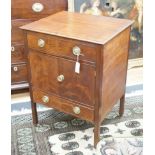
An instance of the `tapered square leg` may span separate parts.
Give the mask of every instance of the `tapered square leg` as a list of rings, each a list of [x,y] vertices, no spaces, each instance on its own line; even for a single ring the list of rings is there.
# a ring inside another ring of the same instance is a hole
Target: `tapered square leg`
[[[120,103],[119,112],[119,116],[122,117],[124,113],[124,109],[125,99],[125,93],[120,99]]]
[[[36,125],[37,125],[38,121],[38,119],[37,112],[36,103],[31,102],[32,114],[33,124]]]
[[[98,123],[96,123],[94,127],[94,147],[96,148],[98,143],[100,140],[100,124]]]

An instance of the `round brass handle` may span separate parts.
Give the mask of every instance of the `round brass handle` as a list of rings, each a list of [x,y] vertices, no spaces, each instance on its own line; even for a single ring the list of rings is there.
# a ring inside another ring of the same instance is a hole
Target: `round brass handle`
[[[81,50],[78,46],[74,46],[76,47],[73,47],[73,54],[77,56],[79,56],[81,54]]]
[[[14,52],[15,51],[15,47],[13,46],[11,46],[11,51]]]
[[[18,67],[16,66],[12,68],[14,69],[13,70],[16,72],[18,71]]]
[[[61,82],[64,80],[64,75],[59,75],[57,78],[58,81]]]
[[[40,47],[44,47],[45,45],[45,41],[43,39],[39,39],[38,42],[38,46]]]
[[[76,114],[80,114],[80,108],[76,106],[77,107],[73,107],[73,112]]]
[[[44,8],[43,4],[39,3],[34,3],[32,6],[32,10],[35,12],[41,12]]]
[[[43,95],[42,100],[44,103],[48,103],[49,101],[49,97],[48,96],[44,96]]]

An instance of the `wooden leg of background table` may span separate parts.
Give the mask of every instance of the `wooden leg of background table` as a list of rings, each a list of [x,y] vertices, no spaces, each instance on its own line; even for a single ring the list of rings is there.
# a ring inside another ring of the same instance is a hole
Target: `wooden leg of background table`
[[[119,111],[119,115],[120,117],[123,116],[124,112],[124,108],[125,100],[125,93],[120,99],[120,104]]]
[[[32,114],[33,124],[36,125],[37,125],[38,121],[38,119],[37,112],[36,103],[31,102]]]

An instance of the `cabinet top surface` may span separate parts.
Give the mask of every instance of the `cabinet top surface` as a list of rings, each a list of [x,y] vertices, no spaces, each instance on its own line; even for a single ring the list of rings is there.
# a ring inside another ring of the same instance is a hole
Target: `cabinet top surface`
[[[115,36],[122,31],[128,27],[133,23],[133,21],[126,19],[120,19],[111,17],[99,16],[88,15],[84,14],[67,12],[68,11],[63,11],[47,17],[23,26],[19,28],[26,30],[38,32],[48,34],[74,39],[100,44],[104,44]]]

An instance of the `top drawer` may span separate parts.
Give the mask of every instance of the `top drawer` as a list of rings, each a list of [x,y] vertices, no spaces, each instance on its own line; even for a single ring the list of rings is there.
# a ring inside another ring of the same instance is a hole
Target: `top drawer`
[[[69,39],[55,36],[38,33],[29,32],[27,36],[28,44],[28,46],[29,48],[38,50],[41,52],[54,55],[59,56],[66,58],[70,58],[74,60],[78,59],[77,58],[77,53],[80,52],[80,55],[79,60],[91,62],[96,62],[96,53],[100,48],[100,46],[95,44],[90,43],[76,40]]]
[[[38,18],[42,18],[47,16],[51,14],[53,14],[59,11],[66,10],[67,10],[67,0],[35,0],[12,0],[11,7],[11,14],[13,19],[18,18],[27,18],[31,19],[33,18],[37,19]]]

